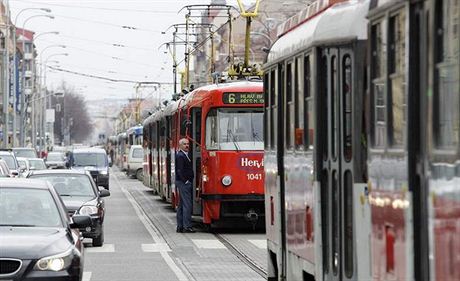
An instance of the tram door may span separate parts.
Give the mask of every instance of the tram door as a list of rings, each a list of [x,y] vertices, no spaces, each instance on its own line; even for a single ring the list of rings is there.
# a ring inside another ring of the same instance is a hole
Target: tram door
[[[201,114],[202,116],[201,108],[193,108],[191,115],[191,123],[192,121],[191,130],[191,136],[194,141],[190,141],[191,146],[190,148],[192,156],[193,168],[194,173],[193,194],[193,215],[201,215],[201,205],[199,195],[197,191],[200,186],[201,182],[201,148],[200,144],[201,138]]]
[[[356,255],[354,241],[353,197],[354,169],[354,158],[353,143],[359,140],[361,136],[359,131],[355,131],[361,126],[354,126],[360,111],[359,107],[354,108],[353,104],[357,102],[358,88],[354,83],[353,76],[362,72],[353,70],[355,64],[351,48],[338,48],[332,47],[322,49],[319,53],[319,70],[318,112],[319,116],[318,125],[318,142],[320,151],[318,155],[320,167],[319,176],[321,184],[321,202],[323,258],[323,264],[324,280],[356,280]]]

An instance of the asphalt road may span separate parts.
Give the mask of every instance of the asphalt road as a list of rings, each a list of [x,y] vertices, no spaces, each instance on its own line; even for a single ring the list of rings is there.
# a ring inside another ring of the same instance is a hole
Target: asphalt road
[[[115,168],[111,171],[110,186],[111,196],[106,198],[106,215],[104,224],[105,242],[103,247],[92,247],[89,239],[85,239],[85,256],[83,281],[128,281],[161,280],[165,281],[182,280],[240,280],[244,281],[259,280],[265,279],[246,264],[211,233],[201,232],[190,234],[175,233],[175,214],[170,207],[140,182],[134,179],[129,179]],[[261,233],[253,233],[250,229],[246,232],[230,233],[224,231],[220,234],[245,256],[251,258],[259,268],[266,268],[266,248],[265,235]]]

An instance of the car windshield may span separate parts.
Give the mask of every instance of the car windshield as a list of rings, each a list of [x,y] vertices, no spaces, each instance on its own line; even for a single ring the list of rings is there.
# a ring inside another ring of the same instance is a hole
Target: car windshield
[[[144,157],[143,153],[143,149],[141,148],[135,148],[133,151],[133,156],[131,157],[136,158],[142,158]]]
[[[92,198],[96,196],[95,192],[88,176],[84,175],[66,174],[38,174],[36,175],[32,175],[31,178],[37,178],[49,181],[54,187],[58,194],[64,197],[66,196],[77,197],[90,197]]]
[[[60,153],[49,153],[47,157],[46,156],[47,161],[63,161],[64,159],[63,155]]]
[[[20,167],[23,168],[27,168],[27,165],[26,160],[17,160]]]
[[[10,155],[0,155],[0,159],[3,159],[7,164],[10,169],[15,170],[17,169],[17,165],[14,156]]]
[[[220,109],[214,109],[209,112],[206,122],[206,145],[208,149],[223,150],[263,150],[263,109],[247,108],[239,108],[226,109],[222,108]]]
[[[29,162],[30,168],[37,170],[43,170],[47,169],[47,168],[43,160],[39,159],[29,159]]]
[[[37,190],[29,188],[12,188],[0,187],[0,226],[45,227],[59,227],[63,225],[60,213],[55,201],[52,196],[49,190],[45,189],[41,190]]]
[[[14,150],[14,155],[15,153],[16,157],[32,158],[36,158],[37,157],[36,152],[32,149],[21,149],[17,150]]]
[[[101,167],[105,167],[108,165],[106,159],[106,155],[102,153],[74,153],[73,156],[73,166],[90,166]]]

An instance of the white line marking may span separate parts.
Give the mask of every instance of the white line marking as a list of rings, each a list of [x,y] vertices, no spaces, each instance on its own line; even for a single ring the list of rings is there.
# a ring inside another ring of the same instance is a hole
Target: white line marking
[[[170,246],[165,243],[158,243],[156,244],[142,244],[141,247],[143,252],[171,252]]]
[[[121,190],[124,194],[133,207],[138,217],[145,227],[149,233],[156,244],[167,244],[165,240],[161,237],[158,234],[155,227],[151,221],[150,221],[145,213],[133,197],[120,183],[118,177],[114,175],[114,177]],[[187,281],[190,279],[186,275],[178,266],[171,257],[166,251],[159,251],[162,257],[173,272],[180,281]]]
[[[193,243],[199,248],[206,249],[226,249],[225,245],[219,241],[214,239],[192,239]]]
[[[90,281],[92,274],[91,272],[83,272],[82,281]]]
[[[105,244],[101,247],[95,247],[85,248],[85,251],[88,253],[111,253],[115,252],[115,248],[114,244]]]
[[[258,239],[256,240],[248,240],[249,242],[253,244],[257,247],[261,249],[267,249],[267,241],[264,239]]]

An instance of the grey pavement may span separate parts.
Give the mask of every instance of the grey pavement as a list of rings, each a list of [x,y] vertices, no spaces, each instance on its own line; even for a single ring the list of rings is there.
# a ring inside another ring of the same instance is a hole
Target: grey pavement
[[[155,233],[151,234],[122,190],[122,186],[112,177],[110,183],[110,188],[111,196],[105,199],[106,205],[106,213],[104,225],[105,237],[105,243],[103,247],[91,247],[90,240],[85,239],[85,249],[84,274],[83,281],[121,281],[182,280],[188,280],[185,278],[181,278],[182,272],[177,274],[165,258],[168,254],[156,238]],[[160,244],[160,250],[156,249],[154,245]]]
[[[106,199],[107,208],[106,221],[106,243],[114,245],[114,252],[108,253],[87,253],[85,263],[85,271],[91,272],[91,278],[83,281],[106,280],[210,280],[239,280],[243,281],[262,280],[265,279],[244,263],[220,242],[214,234],[202,232],[184,234],[175,232],[176,224],[175,213],[168,204],[160,200],[151,190],[135,179],[129,179],[114,167],[111,174],[110,190],[113,196]],[[266,249],[265,234],[247,232],[249,233],[221,233],[222,237],[247,256],[251,258],[260,267],[266,269]],[[136,272],[131,274],[131,269]]]

